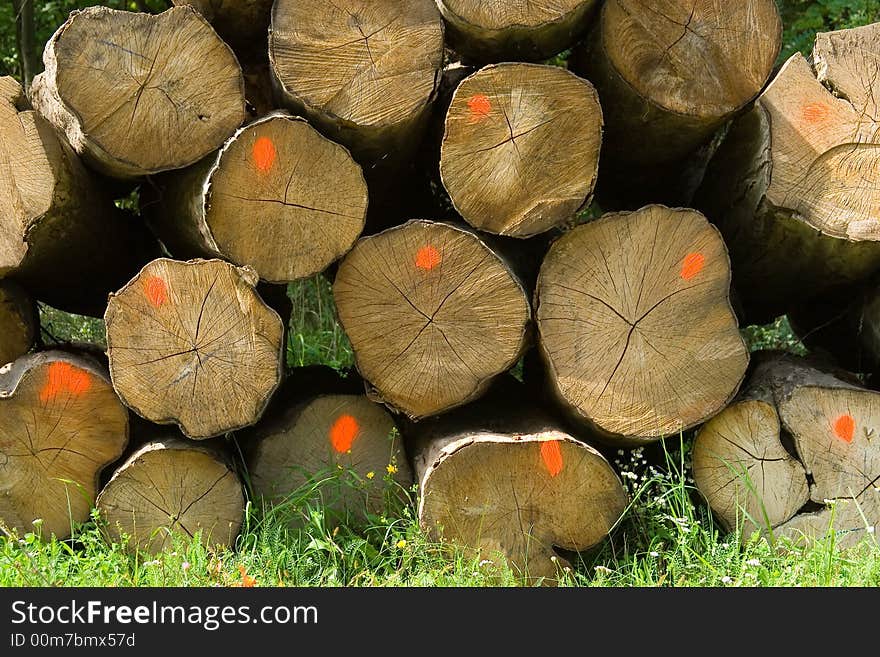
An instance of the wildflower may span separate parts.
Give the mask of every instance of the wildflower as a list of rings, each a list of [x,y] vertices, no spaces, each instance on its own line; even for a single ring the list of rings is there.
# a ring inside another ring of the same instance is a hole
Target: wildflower
[[[485,559],[484,559],[479,562],[479,567],[484,567],[488,565],[493,565],[494,563],[493,561]]]
[[[184,561],[181,566],[183,572],[186,573],[190,570],[191,566],[191,565],[188,561]]]
[[[655,558],[659,557],[659,552],[655,551],[652,551],[649,553],[651,557]]]
[[[596,566],[594,570],[598,573],[608,574],[612,574],[612,570],[604,566]]]
[[[761,564],[760,560],[754,558],[746,561],[746,565],[756,567],[761,565]]]
[[[372,480],[374,478],[375,474],[375,472],[371,471],[366,473],[366,477],[368,480]]]
[[[239,568],[239,572],[241,576],[242,580],[240,584],[241,587],[245,587],[247,588],[256,586],[256,578],[247,574],[247,568],[242,564]]]
[[[732,578],[728,576],[724,576],[723,578],[722,576],[721,582],[724,584],[729,584],[732,582]]]
[[[388,464],[386,468],[388,474],[393,474],[397,473],[398,470],[396,466],[392,464]]]
[[[402,549],[406,547],[407,543],[408,542],[404,539],[400,539],[396,544],[397,549]]]

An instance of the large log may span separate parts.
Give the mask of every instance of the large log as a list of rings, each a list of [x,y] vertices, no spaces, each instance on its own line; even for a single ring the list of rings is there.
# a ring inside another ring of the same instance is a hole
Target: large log
[[[756,108],[738,120],[713,159],[697,203],[721,229],[731,249],[735,284],[744,304],[749,323],[763,323],[794,309],[830,288],[858,282],[880,269],[880,214],[876,160],[878,115],[873,93],[880,88],[880,47],[877,43],[880,26],[872,26],[818,35],[813,55],[814,70],[801,54],[792,55],[760,98]]]
[[[449,46],[468,60],[484,63],[506,61],[544,61],[574,45],[588,28],[598,0],[559,0],[552,2],[521,2],[517,0],[437,0],[437,4],[446,22]]]
[[[158,246],[141,223],[116,210],[111,200],[63,139],[59,138],[50,125],[31,109],[20,85],[10,77],[1,77],[0,82],[0,236],[0,276],[16,277],[36,297],[54,307],[79,314],[101,315],[106,304],[107,293],[117,288],[148,260],[158,254]]]
[[[743,529],[743,539],[748,539],[756,529],[770,535],[809,541],[824,537],[830,530],[837,535],[836,544],[842,547],[854,545],[880,522],[880,394],[855,385],[848,375],[832,372],[791,356],[772,355],[760,360],[741,398],[702,428],[695,442],[693,460],[695,483],[725,527]]]
[[[611,214],[570,231],[552,246],[542,266],[536,292],[536,314],[541,350],[552,390],[575,419],[588,422],[614,443],[645,443],[694,427],[720,411],[734,396],[746,372],[749,356],[729,301],[730,273],[728,253],[718,231],[694,210],[674,210],[661,206],[650,206],[634,213]]]
[[[282,322],[254,291],[258,279],[253,271],[216,260],[175,261],[163,258],[153,261],[110,299],[105,316],[109,362],[113,384],[123,402],[144,418],[159,424],[177,423],[188,438],[205,439],[253,424],[259,419],[282,377],[284,347]]]
[[[510,378],[501,377],[483,399],[443,416],[422,421],[404,429],[420,488],[419,521],[430,538],[460,545],[480,560],[505,561],[526,580],[553,583],[568,564],[566,552],[586,550],[600,543],[620,518],[629,501],[620,479],[603,455],[564,430],[540,407],[527,389]]]
[[[398,158],[416,148],[431,107],[443,59],[443,22],[433,0],[411,0],[403,4],[398,0],[278,0],[274,4],[270,35],[270,61],[275,82],[285,103],[296,112],[304,115],[330,138],[349,147],[362,164],[388,158]]]
[[[126,12],[97,6],[74,12],[47,42],[43,58],[46,72],[36,77],[30,94],[36,109],[66,135],[73,148],[91,166],[112,177],[132,178],[188,166],[215,150],[243,123],[245,107],[243,76],[235,55],[197,11],[186,6],[174,7],[158,15]]]
[[[388,405],[413,417],[430,416],[478,398],[494,377],[513,366],[525,349],[532,311],[524,288],[505,262],[475,233],[445,223],[417,220],[361,240],[340,264],[333,288],[340,321],[351,341],[359,371]]]
[[[345,148],[324,138],[304,120],[281,113],[273,113],[242,128],[216,153],[192,167],[158,177],[159,197],[145,201],[145,209],[155,230],[170,251],[176,258],[217,257],[254,268],[262,280],[282,284],[319,273],[351,249],[364,227],[368,201],[367,187],[361,169]]]
[[[383,407],[371,401],[356,390],[358,383],[339,380],[320,385],[313,367],[294,371],[276,395],[260,424],[237,434],[246,454],[250,478],[254,493],[273,505],[284,505],[295,494],[303,497],[292,502],[315,501],[314,496],[306,494],[305,487],[311,483],[321,483],[316,493],[325,512],[343,521],[384,513],[389,498],[400,495],[412,485],[412,474],[402,440],[390,415]],[[304,510],[289,508],[293,520]],[[385,479],[390,474],[395,486],[386,485]]]
[[[102,469],[121,455],[128,441],[128,413],[114,392],[106,371],[90,358],[56,351],[48,351],[25,356],[0,368],[0,519],[0,525],[20,532],[41,531],[44,538],[54,535],[60,539],[68,537],[75,525],[86,521],[98,490],[98,479]],[[33,526],[36,519],[42,520],[41,530]]]
[[[599,202],[608,209],[634,209],[652,201],[676,205],[689,204],[694,180],[700,177],[697,151],[707,146],[715,132],[758,94],[769,77],[781,46],[782,25],[774,0],[739,0],[735,2],[718,2],[714,0],[610,0],[603,5],[599,21],[571,60],[571,67],[597,86],[606,118],[606,130],[598,192]]]
[[[26,354],[34,344],[38,336],[39,322],[37,307],[26,291],[12,281],[0,280],[0,363],[9,363]]]
[[[458,86],[447,114],[441,152],[440,171],[443,183],[456,210],[474,227],[492,233],[517,237],[530,237],[571,220],[580,209],[591,202],[598,170],[603,118],[596,91],[590,83],[560,68],[530,64],[501,64],[486,67],[466,79]]]
[[[271,11],[274,0],[173,0],[173,5],[191,5],[201,13],[211,24],[217,32],[234,50],[240,59],[251,60],[266,57],[266,51]]]
[[[126,548],[133,552],[141,550],[151,553],[159,553],[175,544],[175,535],[185,540],[198,537],[203,546],[212,547],[216,545],[231,546],[239,532],[244,514],[244,499],[241,482],[230,463],[215,449],[173,438],[150,441],[134,453],[118,468],[98,497],[97,508],[105,524],[104,529],[109,540],[117,544],[127,537]]]

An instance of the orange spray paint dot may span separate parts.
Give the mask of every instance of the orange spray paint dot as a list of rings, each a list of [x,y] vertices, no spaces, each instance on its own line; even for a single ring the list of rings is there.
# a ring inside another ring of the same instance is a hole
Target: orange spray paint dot
[[[277,154],[276,148],[271,140],[266,137],[259,137],[255,143],[252,150],[252,155],[254,163],[258,170],[264,173],[268,172],[274,164]]]
[[[356,419],[350,415],[346,414],[338,417],[330,429],[329,435],[331,443],[336,452],[341,454],[346,453],[350,450],[354,441],[358,436],[360,432],[360,426]]]
[[[563,470],[563,459],[560,442],[561,441],[555,440],[546,441],[541,444],[541,455],[544,463],[548,470],[551,477],[555,477]]]
[[[154,307],[158,308],[167,302],[167,287],[165,281],[159,277],[154,276],[147,279],[145,286],[145,293],[148,300]]]
[[[420,269],[427,271],[433,270],[438,265],[441,263],[442,259],[440,252],[434,247],[430,245],[427,245],[420,248],[416,254],[415,265]]]
[[[484,119],[491,113],[492,107],[491,103],[488,97],[482,94],[477,94],[468,99],[467,104],[470,111],[470,122],[475,123]]]
[[[835,421],[833,426],[835,435],[840,439],[848,443],[852,441],[855,429],[855,422],[853,417],[847,414],[845,414],[838,417]]]
[[[824,122],[829,118],[830,114],[829,107],[823,103],[818,102],[805,105],[802,110],[802,117],[805,122],[812,124]]]
[[[64,362],[54,362],[49,367],[47,379],[40,393],[41,402],[45,402],[55,399],[60,395],[65,392],[74,397],[79,397],[90,390],[92,383],[89,373]]]
[[[705,257],[700,253],[690,253],[684,259],[681,272],[681,278],[685,280],[690,280],[692,279],[701,272],[705,264]]]

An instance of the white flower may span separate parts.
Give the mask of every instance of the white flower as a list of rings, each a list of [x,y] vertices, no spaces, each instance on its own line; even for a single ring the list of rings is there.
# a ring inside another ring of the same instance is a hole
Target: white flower
[[[659,552],[655,551],[652,551],[649,553],[651,557],[655,557],[653,558],[659,557]]]
[[[724,576],[723,578],[722,576],[721,582],[724,584],[729,584],[733,581],[732,580],[729,576]]]
[[[756,567],[761,565],[761,564],[760,560],[756,559],[753,558],[746,561],[746,564],[750,566]]]

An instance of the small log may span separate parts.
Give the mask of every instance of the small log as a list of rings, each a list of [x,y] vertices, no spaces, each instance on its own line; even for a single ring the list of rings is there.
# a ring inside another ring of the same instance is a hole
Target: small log
[[[31,109],[20,85],[11,77],[0,77],[0,240],[0,277],[15,277],[37,298],[56,308],[79,314],[99,315],[103,313],[108,293],[119,286],[152,257],[158,254],[158,245],[139,221],[116,210],[110,198],[86,169],[64,140],[59,138],[48,123]]]
[[[875,88],[880,94],[880,48],[877,44],[880,24],[819,35],[813,55],[814,70],[801,54],[792,55],[760,98],[756,108],[737,121],[712,161],[697,203],[721,229],[731,249],[735,284],[743,301],[749,323],[765,323],[794,310],[833,287],[858,283],[880,270],[880,207],[875,190],[880,181],[875,164],[876,134],[880,120],[873,96]]]
[[[695,2],[691,0],[663,0],[655,3],[638,0],[610,0],[602,6],[600,18],[571,61],[572,68],[596,85],[607,121],[598,192],[599,202],[608,209],[635,209],[644,204],[658,201],[673,205],[689,205],[692,183],[690,165],[698,150],[707,145],[718,130],[760,92],[769,77],[781,47],[782,23],[774,0],[739,0],[735,2]]]
[[[68,537],[75,525],[86,521],[98,490],[98,479],[102,469],[122,455],[128,440],[128,413],[114,392],[106,371],[90,358],[57,351],[48,351],[24,356],[0,369],[0,524],[21,533],[35,531],[34,520],[42,519],[41,536],[48,538],[53,535],[60,539]]]
[[[853,384],[849,375],[822,369],[797,357],[776,355],[760,360],[741,398],[700,430],[694,448],[694,476],[697,487],[726,527],[742,526],[745,540],[757,529],[767,534],[808,541],[823,537],[833,529],[840,547],[852,546],[880,522],[880,394]]]
[[[588,422],[613,443],[646,443],[687,429],[718,413],[734,397],[745,375],[749,356],[729,301],[730,273],[728,253],[719,233],[699,212],[651,206],[634,213],[612,214],[568,232],[552,246],[542,265],[536,292],[536,316],[541,348],[553,392],[575,419]]]
[[[597,451],[559,428],[534,402],[522,385],[502,377],[483,399],[444,416],[420,422],[408,428],[406,435],[414,457],[414,467],[420,487],[419,518],[422,527],[433,540],[443,540],[463,546],[481,560],[505,560],[526,579],[553,583],[568,562],[558,550],[581,551],[599,544],[621,517],[629,501],[620,479],[605,458]]]
[[[285,104],[297,113],[305,116],[331,139],[347,146],[362,164],[409,153],[418,146],[435,93],[443,58],[443,22],[433,0],[410,0],[404,4],[397,0],[277,0],[274,5],[269,43],[270,62],[275,82]]]
[[[506,61],[540,61],[545,60],[571,47],[582,37],[588,28],[598,0],[567,0],[534,3],[515,0],[437,0],[437,4],[446,22],[449,46],[466,59],[483,63]]]
[[[173,0],[173,5],[191,5],[208,20],[217,32],[234,50],[240,59],[251,60],[261,57],[265,59],[271,11],[274,0]]]
[[[37,306],[23,288],[11,281],[5,280],[0,280],[0,363],[10,363],[27,353],[34,344],[38,336],[39,322]]]
[[[171,438],[153,441],[140,448],[119,467],[98,497],[97,508],[105,524],[104,529],[108,539],[115,543],[126,541],[124,547],[133,552],[159,553],[172,546],[175,533],[192,539],[198,534],[202,545],[209,547],[217,545],[232,546],[241,528],[245,505],[241,482],[230,463],[215,450],[205,446]]]
[[[475,233],[444,223],[417,220],[361,240],[340,264],[333,288],[340,322],[350,339],[359,371],[377,390],[377,395],[388,405],[413,417],[423,417],[439,413],[479,397],[494,377],[513,366],[525,349],[531,312],[525,289],[506,263]]]
[[[361,169],[345,148],[324,138],[304,120],[275,112],[241,129],[215,154],[188,169],[165,174],[156,181],[161,190],[157,203],[149,199],[145,204],[152,225],[173,256],[178,258],[217,257],[254,268],[263,281],[286,283],[317,274],[350,250],[364,228],[368,201],[367,187]]]
[[[158,424],[177,423],[187,437],[199,440],[209,438],[253,424],[261,415],[282,377],[284,346],[282,320],[255,292],[257,278],[252,269],[236,267],[218,260],[199,260],[180,262],[163,258],[150,263],[122,289],[111,296],[105,316],[109,362],[113,384],[124,403],[141,416]]]
[[[602,110],[595,90],[590,83],[558,67],[524,64],[501,64],[486,67],[464,80],[457,89],[446,117],[440,164],[442,181],[456,210],[474,227],[492,233],[517,237],[530,237],[571,220],[579,210],[590,203],[596,181],[602,137]]]
[[[329,515],[342,518],[352,515],[361,519],[367,514],[380,514],[385,510],[386,494],[399,494],[412,485],[412,475],[401,438],[395,431],[395,423],[387,411],[361,394],[354,394],[340,383],[337,391],[305,392],[299,378],[311,376],[310,368],[304,368],[305,372],[294,372],[275,397],[263,420],[256,426],[238,434],[247,454],[248,469],[255,494],[271,504],[282,504],[295,492],[301,493],[309,482],[338,475],[342,478],[333,485],[321,485],[319,492],[322,507]],[[384,480],[389,471],[400,489],[390,491]]]
[[[219,147],[243,123],[245,108],[243,76],[237,58],[201,15],[190,6],[172,8],[158,15],[119,11],[103,7],[93,7],[73,12],[47,43],[43,58],[46,71],[35,79],[30,95],[37,111],[64,133],[76,152],[92,167],[111,177],[127,179],[191,165]]]

